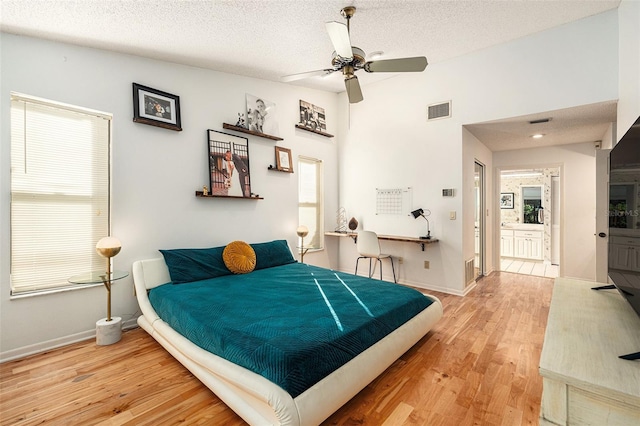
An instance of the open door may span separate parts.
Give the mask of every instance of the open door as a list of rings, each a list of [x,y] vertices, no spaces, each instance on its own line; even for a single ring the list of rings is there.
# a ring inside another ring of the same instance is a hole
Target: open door
[[[596,242],[596,281],[602,283],[607,283],[608,263],[608,252],[609,204],[609,155],[612,150],[604,149],[596,150],[596,227],[594,235]]]

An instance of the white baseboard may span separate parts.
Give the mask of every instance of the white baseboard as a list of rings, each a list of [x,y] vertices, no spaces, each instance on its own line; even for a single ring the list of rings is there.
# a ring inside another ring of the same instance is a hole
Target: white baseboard
[[[26,357],[27,356],[44,352],[57,348],[65,346],[82,341],[88,340],[96,337],[96,331],[94,327],[93,329],[54,339],[14,349],[8,351],[0,352],[0,363],[6,362]],[[123,330],[131,329],[137,327],[137,318],[132,318],[123,322]]]
[[[408,286],[425,290],[435,291],[443,293],[455,295],[459,296],[463,296],[476,286],[474,284],[469,286],[463,291],[455,291],[449,288],[444,287],[430,284],[431,283],[417,282],[398,279],[398,284],[403,284]],[[349,274],[353,274],[353,269],[349,270],[341,269],[335,269],[335,270]],[[383,276],[384,279],[390,282],[393,282],[393,276]],[[367,277],[367,273],[363,273],[362,271],[359,271],[358,276]],[[375,275],[371,278],[378,279],[379,275]]]

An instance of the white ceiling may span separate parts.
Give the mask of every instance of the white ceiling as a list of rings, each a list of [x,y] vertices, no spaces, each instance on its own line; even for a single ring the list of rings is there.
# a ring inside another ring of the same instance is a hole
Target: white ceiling
[[[329,68],[333,49],[325,28],[327,21],[344,22],[339,10],[352,4],[358,9],[351,22],[351,42],[366,52],[383,51],[385,59],[424,55],[433,64],[619,7],[620,0],[505,1],[487,0],[448,1],[428,0],[107,0],[0,0],[0,31],[42,38],[136,55],[274,81],[285,75]],[[326,78],[315,77],[290,83],[307,87],[337,92],[345,91],[342,76],[336,73]],[[386,73],[369,74],[359,70],[358,77],[362,86],[398,75]]]

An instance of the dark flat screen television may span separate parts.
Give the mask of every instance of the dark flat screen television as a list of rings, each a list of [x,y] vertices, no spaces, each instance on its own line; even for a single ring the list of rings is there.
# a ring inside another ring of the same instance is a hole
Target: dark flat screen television
[[[640,116],[614,147],[610,154],[609,193],[609,258],[608,273],[609,281],[614,285],[598,287],[594,289],[615,288],[631,306],[640,318]],[[620,358],[631,360],[640,360],[640,352],[620,356]]]

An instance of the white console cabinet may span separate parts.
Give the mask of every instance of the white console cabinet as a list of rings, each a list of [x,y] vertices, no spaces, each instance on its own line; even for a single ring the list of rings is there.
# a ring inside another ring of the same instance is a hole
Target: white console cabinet
[[[615,425],[625,426],[640,425],[640,362],[623,360],[617,356],[640,351],[640,320],[631,307],[616,290],[591,290],[597,283],[561,278],[555,281],[539,368],[543,381],[543,388],[540,425],[592,425],[596,426]]]

